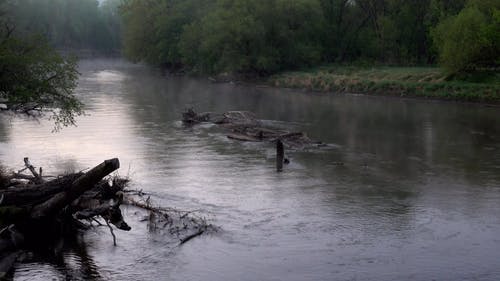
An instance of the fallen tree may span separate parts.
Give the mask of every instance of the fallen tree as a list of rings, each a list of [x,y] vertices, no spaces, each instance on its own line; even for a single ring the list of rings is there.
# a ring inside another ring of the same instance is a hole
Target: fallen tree
[[[327,147],[328,145],[320,141],[314,141],[307,136],[305,132],[294,132],[271,126],[262,120],[257,119],[254,113],[246,111],[229,111],[221,114],[210,112],[196,113],[191,107],[181,114],[184,125],[191,126],[202,123],[212,123],[218,125],[226,131],[227,138],[234,140],[246,142],[265,142],[274,144],[276,147],[276,166],[277,172],[283,171],[283,164],[289,164],[290,160],[285,157],[285,147],[292,150],[302,150],[316,148]]]
[[[120,229],[130,230],[129,226],[124,222],[118,204],[108,205],[103,209],[105,202],[119,197],[119,192],[109,193],[109,189],[119,190],[124,187],[113,187],[113,181],[110,185],[104,178],[120,167],[118,158],[107,160],[85,173],[78,173],[70,174],[47,181],[42,176],[41,169],[37,172],[26,157],[24,160],[26,168],[16,173],[2,176],[3,188],[0,192],[0,275],[6,274],[22,250],[34,245],[38,246],[58,236],[62,235],[67,231],[76,231],[84,226],[76,215],[81,212],[94,212],[87,219],[100,216]],[[32,176],[21,174],[26,169],[32,172]]]
[[[93,227],[95,222],[100,226],[108,226],[116,246],[116,238],[112,225],[120,230],[128,231],[132,229],[125,221],[120,208],[121,204],[127,204],[148,212],[150,217],[150,225],[160,226],[167,229],[182,244],[210,229],[215,229],[203,219],[172,208],[154,207],[149,197],[144,201],[144,193],[125,189],[129,179],[109,175],[121,166],[117,158],[106,160],[85,173],[79,172],[57,177],[42,176],[42,169],[36,170],[27,157],[24,158],[25,168],[17,172],[8,173],[0,170],[0,279],[2,279],[24,252],[36,248],[56,248],[58,243],[63,237],[71,236]],[[31,175],[23,174],[24,171],[30,171]]]
[[[221,114],[210,112],[197,113],[191,108],[182,113],[182,119],[183,123],[190,126],[202,123],[211,123],[216,124],[227,131],[227,137],[238,141],[261,142],[269,142],[276,143],[279,139],[287,149],[300,150],[328,146],[320,141],[315,141],[309,138],[306,133],[290,131],[268,125],[264,121],[257,119],[254,113],[246,111],[229,111]]]

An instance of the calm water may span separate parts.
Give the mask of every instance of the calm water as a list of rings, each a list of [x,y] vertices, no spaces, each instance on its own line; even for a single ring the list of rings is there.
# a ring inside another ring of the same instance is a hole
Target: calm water
[[[90,167],[108,158],[119,157],[122,163],[121,174],[131,176],[134,188],[147,190],[159,204],[187,210],[197,210],[222,229],[218,233],[197,238],[179,248],[167,234],[149,232],[142,218],[144,214],[134,209],[124,209],[127,220],[134,229],[130,232],[117,232],[118,246],[113,248],[110,234],[103,228],[87,233],[84,238],[85,244],[70,245],[63,258],[41,259],[35,257],[16,268],[14,280],[86,279],[147,280],[500,280],[500,109],[482,106],[358,96],[317,95],[299,91],[263,89],[225,84],[212,84],[203,79],[167,78],[149,69],[116,60],[89,60],[81,62],[80,71],[82,75],[77,92],[86,105],[88,116],[79,118],[77,128],[67,128],[54,135],[50,122],[2,116],[0,120],[0,161],[15,168],[22,167],[22,157],[27,156],[50,174]],[[280,174],[275,172],[272,146],[261,144],[246,144],[229,140],[213,126],[203,126],[185,129],[179,121],[182,110],[191,106],[206,111],[251,110],[263,119],[277,121],[280,126],[307,132],[310,137],[332,144],[332,149],[289,153],[292,163]]]

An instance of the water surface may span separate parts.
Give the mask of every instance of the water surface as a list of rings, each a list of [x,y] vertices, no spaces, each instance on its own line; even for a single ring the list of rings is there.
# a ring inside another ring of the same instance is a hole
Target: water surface
[[[132,187],[148,191],[159,204],[187,210],[197,210],[222,229],[218,233],[197,238],[180,247],[167,234],[150,232],[142,220],[143,213],[125,208],[124,213],[133,228],[131,232],[117,232],[118,246],[113,248],[111,237],[105,228],[91,231],[84,236],[85,243],[75,242],[61,258],[50,259],[33,257],[31,262],[17,265],[14,280],[83,279],[150,280],[496,280],[500,277],[500,109],[485,106],[348,95],[320,95],[306,92],[210,83],[204,79],[166,76],[142,66],[132,65],[119,60],[85,60],[80,63],[81,78],[76,92],[86,105],[87,116],[78,119],[78,126],[53,134],[51,122],[4,116],[0,117],[0,162],[19,169],[25,156],[49,174],[85,169],[113,157],[119,157],[122,164],[120,173],[133,179]],[[273,145],[229,141],[215,126],[183,127],[179,121],[181,112],[191,106],[203,111],[249,110],[288,129],[305,131],[312,138],[331,144],[331,149],[288,152],[292,162],[282,173],[275,173]]]

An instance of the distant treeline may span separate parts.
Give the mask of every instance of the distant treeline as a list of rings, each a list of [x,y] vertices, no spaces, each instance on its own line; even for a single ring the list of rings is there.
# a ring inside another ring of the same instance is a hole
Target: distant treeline
[[[293,69],[327,63],[347,63],[358,62],[406,65],[417,65],[441,63],[450,73],[497,67],[500,62],[500,0],[494,0],[124,0],[121,10],[124,27],[123,39],[125,55],[130,59],[173,68],[180,67],[203,73],[232,72],[255,73],[265,75],[279,71]]]
[[[15,32],[20,36],[32,36],[36,34],[41,35],[47,39],[49,44],[58,49],[66,49],[77,50],[88,49],[108,52],[121,50],[121,27],[120,16],[117,10],[122,0],[105,0],[100,3],[96,0],[5,0],[5,6],[6,14],[9,18],[10,24],[15,27]]]

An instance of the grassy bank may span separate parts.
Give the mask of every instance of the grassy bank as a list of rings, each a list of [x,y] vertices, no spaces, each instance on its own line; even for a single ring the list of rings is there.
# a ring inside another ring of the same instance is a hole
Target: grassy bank
[[[358,93],[378,95],[387,95],[438,99],[460,101],[500,104],[500,79],[498,73],[474,77],[471,81],[446,79],[446,75],[438,68],[428,67],[372,67],[368,68],[348,66],[325,66],[298,72],[286,72],[272,76],[269,80],[270,84],[277,87],[297,88],[315,91],[339,93]]]

